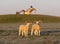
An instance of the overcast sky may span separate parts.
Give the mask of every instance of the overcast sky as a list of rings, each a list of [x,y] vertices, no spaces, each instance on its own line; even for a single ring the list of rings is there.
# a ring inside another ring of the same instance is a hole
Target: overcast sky
[[[36,13],[39,14],[46,14],[44,15],[48,14],[47,15],[60,16],[60,0],[0,0],[0,14],[15,14],[16,11],[19,11],[23,9],[26,10],[28,7],[29,9],[30,4],[31,5],[38,10],[37,11]]]

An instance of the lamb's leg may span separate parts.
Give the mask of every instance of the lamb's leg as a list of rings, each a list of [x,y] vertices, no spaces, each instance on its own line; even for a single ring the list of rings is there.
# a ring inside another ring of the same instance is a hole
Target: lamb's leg
[[[24,33],[22,30],[22,37]]]
[[[38,31],[36,29],[34,32],[35,37],[36,36],[38,35]]]
[[[28,37],[28,31],[25,31],[25,37]]]
[[[39,31],[39,37],[40,35],[40,29]]]
[[[33,34],[33,28],[31,31],[31,37]]]
[[[19,28],[19,35],[20,37],[21,30]]]

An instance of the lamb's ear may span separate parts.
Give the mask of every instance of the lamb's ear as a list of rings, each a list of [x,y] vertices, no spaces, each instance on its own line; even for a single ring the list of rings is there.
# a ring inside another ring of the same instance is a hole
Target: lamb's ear
[[[29,21],[25,21],[25,23],[29,23]]]
[[[42,23],[42,20],[39,20],[40,23]]]

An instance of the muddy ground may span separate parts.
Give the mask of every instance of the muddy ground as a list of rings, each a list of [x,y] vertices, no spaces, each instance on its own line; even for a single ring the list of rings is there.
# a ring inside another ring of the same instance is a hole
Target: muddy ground
[[[35,36],[30,36],[30,32],[29,31],[29,36],[28,37],[24,37],[20,36],[19,38],[18,33],[18,28],[21,23],[4,23],[2,24],[1,22],[0,27],[0,44],[60,44],[60,23],[42,23],[41,26],[41,35],[37,37]],[[30,27],[29,29],[31,29],[31,24]]]

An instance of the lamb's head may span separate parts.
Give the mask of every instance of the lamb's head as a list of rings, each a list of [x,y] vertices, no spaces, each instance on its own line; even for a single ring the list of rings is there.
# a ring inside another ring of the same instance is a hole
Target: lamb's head
[[[38,24],[42,22],[41,20],[37,21],[36,20],[36,24]]]
[[[36,24],[40,23],[38,22],[40,21],[36,21]]]
[[[31,23],[27,23],[28,27]]]

